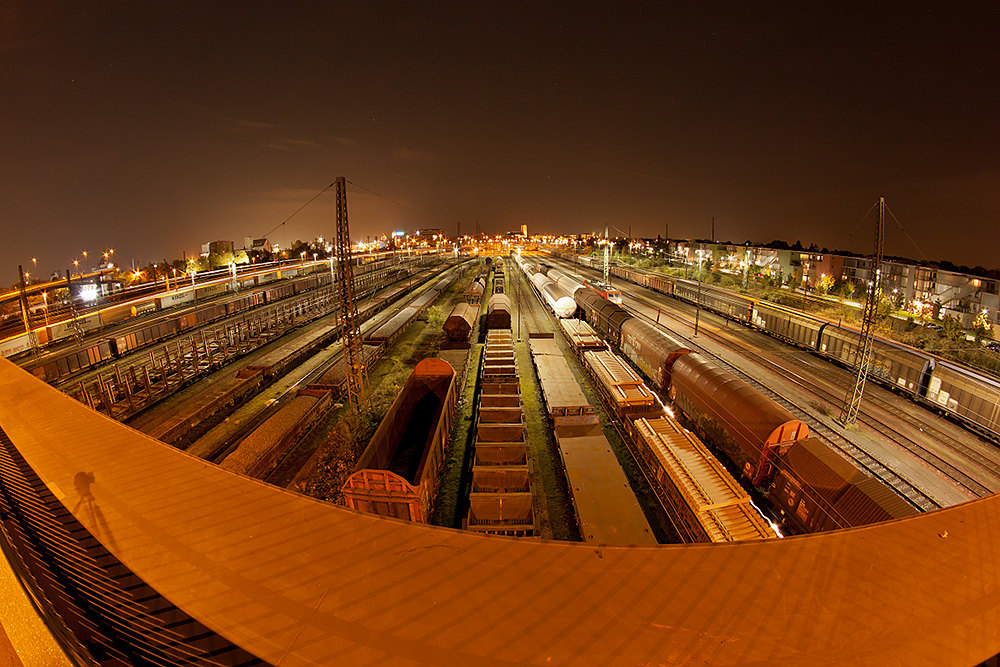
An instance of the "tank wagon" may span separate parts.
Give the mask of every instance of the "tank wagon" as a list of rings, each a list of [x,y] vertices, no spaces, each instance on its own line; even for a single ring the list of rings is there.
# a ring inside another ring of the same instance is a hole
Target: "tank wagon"
[[[455,372],[449,363],[436,357],[419,362],[356,464],[355,470],[348,478],[341,489],[346,505],[356,510],[423,523],[427,523],[444,456],[444,450],[456,408]]]
[[[580,287],[584,284],[574,277],[557,269],[553,268],[547,272],[548,277],[569,294],[571,295]]]
[[[529,261],[522,261],[521,267],[545,302],[557,317],[562,318],[571,317],[576,311],[577,305],[571,294],[560,287],[533,263]]]

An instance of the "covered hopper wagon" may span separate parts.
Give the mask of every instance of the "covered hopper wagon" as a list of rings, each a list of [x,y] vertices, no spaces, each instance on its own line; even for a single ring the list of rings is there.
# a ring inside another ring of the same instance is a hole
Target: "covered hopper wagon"
[[[490,329],[511,329],[511,309],[510,298],[505,294],[495,294],[490,297],[487,307],[487,327]]]
[[[480,310],[480,306],[462,302],[456,305],[442,327],[449,339],[454,342],[467,342],[469,338],[471,331],[474,327]]]

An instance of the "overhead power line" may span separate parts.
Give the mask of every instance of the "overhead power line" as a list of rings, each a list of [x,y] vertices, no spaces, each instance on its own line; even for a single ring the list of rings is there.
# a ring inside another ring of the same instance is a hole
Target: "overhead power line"
[[[851,232],[841,239],[834,247],[835,249],[844,246],[845,242],[851,238],[872,212],[879,204],[877,201],[862,217]]]
[[[336,183],[335,181],[320,191],[309,200],[301,206],[294,212],[273,228],[264,235],[264,239],[268,237],[275,231],[284,225],[314,201],[326,192],[335,187]]]
[[[426,218],[431,217],[419,211],[372,190],[353,181],[348,180],[347,182],[354,186],[363,190],[373,195],[396,205],[406,210],[425,217]]]
[[[899,228],[914,247],[920,254],[925,261],[930,261],[929,258],[915,241],[909,234],[889,208],[887,206],[886,208],[889,214]]]

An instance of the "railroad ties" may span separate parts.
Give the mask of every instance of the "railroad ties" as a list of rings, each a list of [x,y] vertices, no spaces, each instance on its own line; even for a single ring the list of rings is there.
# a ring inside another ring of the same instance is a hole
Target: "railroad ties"
[[[508,320],[507,328],[490,329],[487,333],[480,371],[481,388],[474,428],[476,433],[468,514],[463,523],[464,528],[471,531],[513,536],[533,536],[537,532],[527,456],[526,432],[512,335]]]

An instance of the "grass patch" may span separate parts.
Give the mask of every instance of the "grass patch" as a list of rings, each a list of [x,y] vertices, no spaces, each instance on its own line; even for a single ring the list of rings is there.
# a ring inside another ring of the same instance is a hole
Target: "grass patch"
[[[302,447],[310,453],[316,452],[316,465],[307,478],[295,485],[295,491],[335,503],[342,503],[341,487],[353,470],[358,457],[362,453],[417,364],[424,359],[438,355],[445,338],[441,325],[445,310],[460,291],[458,283],[453,283],[427,311],[426,321],[416,321],[368,371],[368,407],[359,415],[349,414],[345,408],[334,409],[323,423],[315,428]]]

